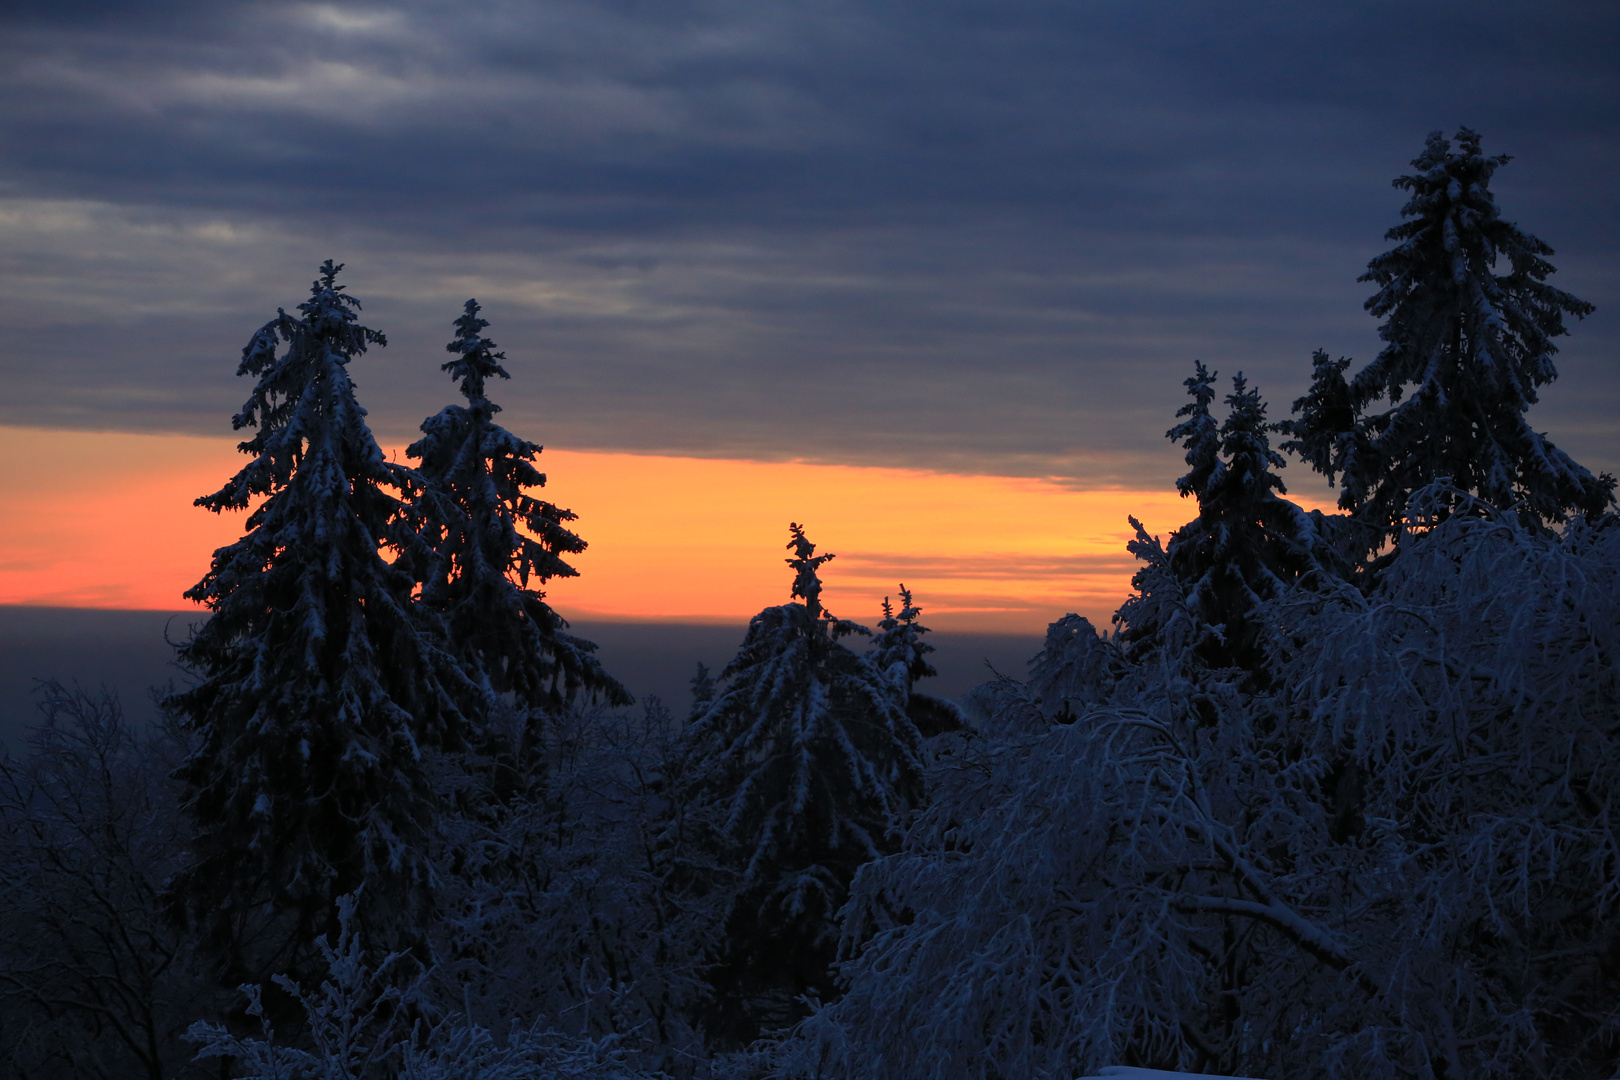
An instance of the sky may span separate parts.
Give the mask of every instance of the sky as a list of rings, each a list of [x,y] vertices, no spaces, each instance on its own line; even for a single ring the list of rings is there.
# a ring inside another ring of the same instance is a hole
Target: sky
[[[744,602],[739,537],[761,545],[759,588],[778,568],[787,519],[821,528],[865,594],[904,571],[948,598],[937,608],[1043,622],[1060,606],[1111,608],[1128,582],[1126,511],[1165,531],[1191,515],[1167,496],[1181,461],[1165,438],[1195,358],[1258,384],[1279,419],[1308,382],[1312,349],[1369,360],[1379,345],[1360,275],[1404,201],[1391,184],[1435,128],[1475,127],[1489,151],[1516,155],[1492,184],[1504,214],[1554,247],[1555,283],[1599,308],[1560,342],[1560,374],[1531,419],[1587,467],[1620,472],[1620,140],[1620,9],[1611,3],[848,2],[829,0],[324,4],[11,1],[0,16],[0,410],[10,450],[0,464],[0,601],[135,606],[184,547],[193,582],[233,522],[205,522],[185,505],[229,473],[230,419],[250,388],[234,374],[242,344],[278,308],[295,306],[328,256],[389,345],[356,361],[353,374],[381,443],[402,447],[454,391],[438,367],[463,300],[477,297],[514,378],[493,391],[507,427],[547,446],[545,467],[580,512],[595,610],[702,616],[709,608],[670,590],[656,547],[743,616],[780,594]],[[115,579],[86,574],[118,530],[94,531],[94,508],[140,491],[176,516]],[[1283,476],[1307,500],[1331,497],[1297,462]],[[657,501],[675,489],[702,493],[683,507]],[[62,432],[96,432],[87,457]],[[970,587],[959,566],[994,566]]]
[[[1037,633],[1063,611],[1078,611],[1105,628],[1133,572],[1131,515],[1164,533],[1188,514],[1174,491],[1083,490],[1044,479],[949,475],[916,470],[550,450],[541,455],[550,475],[545,494],[578,513],[589,547],[568,561],[580,574],[546,583],[549,600],[571,618],[620,622],[649,620],[736,625],[763,606],[786,600],[794,575],[785,565],[788,520],[815,522],[808,535],[836,558],[824,571],[827,608],[856,622],[876,624],[885,596],[898,603],[902,583],[913,591],[934,629],[1011,634]],[[0,426],[0,498],[9,510],[0,522],[0,604],[184,611],[183,593],[198,581],[212,551],[240,535],[240,516],[212,514],[191,504],[198,494],[218,487],[241,461],[232,440],[188,436],[58,431]],[[941,530],[918,544],[914,523],[960,520],[964,503],[980,518],[976,527]],[[86,477],[100,478],[100,495],[85,498]],[[384,451],[402,461],[402,449]]]

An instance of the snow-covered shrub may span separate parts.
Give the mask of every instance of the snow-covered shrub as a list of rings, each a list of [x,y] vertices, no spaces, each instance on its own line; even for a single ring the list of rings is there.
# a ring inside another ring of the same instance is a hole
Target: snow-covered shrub
[[[1159,867],[1182,856],[1181,824],[1153,812],[1154,792],[1131,768],[1155,756],[1172,727],[1169,718],[1092,708],[1077,721],[1026,734],[1028,724],[1009,724],[1001,735],[967,741],[935,765],[935,797],[901,853],[871,864],[855,879],[844,938],[856,959],[843,970],[850,983],[846,996],[807,1023],[805,1054],[831,1057],[840,1074],[922,1077],[1058,1077],[1113,1060],[1115,1048],[1134,1036],[1150,1051],[1175,1046],[1175,1030],[1164,1021],[1182,998],[1196,996],[1196,967],[1178,949],[1177,930],[1185,917],[1152,891]],[[1006,685],[1006,710],[1040,717],[1040,702]],[[1164,781],[1186,787],[1185,772],[1166,762]]]
[[[1194,662],[1138,664],[1110,698],[1069,724],[1038,728],[1033,697],[1002,687],[1009,723],[953,747],[934,762],[935,797],[899,853],[868,865],[856,879],[845,921],[847,995],[810,1018],[788,1057],[804,1073],[919,1078],[1068,1077],[1114,1063],[1305,1080],[1317,1077],[1609,1076],[1620,1062],[1620,806],[1620,521],[1572,524],[1562,536],[1534,530],[1441,488],[1412,501],[1446,510],[1409,521],[1409,536],[1370,597],[1349,588],[1288,591],[1262,608],[1276,683],[1257,694]]]
[[[304,1030],[292,1041],[279,1039],[263,1005],[260,987],[248,983],[241,988],[248,998],[248,1014],[260,1021],[261,1037],[239,1036],[216,1024],[194,1023],[187,1037],[198,1046],[198,1060],[228,1059],[239,1080],[602,1080],[633,1080],[648,1076],[627,1064],[614,1042],[564,1034],[540,1025],[509,1024],[502,1034],[483,1027],[463,1012],[436,1013],[425,995],[426,972],[402,982],[393,969],[410,960],[402,953],[390,954],[374,967],[367,962],[355,921],[355,898],[347,895],[339,900],[337,945],[319,942],[328,975],[317,989],[305,989],[286,976],[276,976],[276,983],[292,997],[304,1019]]]
[[[545,726],[544,781],[498,799],[485,794],[459,800],[470,811],[446,817],[440,862],[442,917],[435,945],[442,961],[433,983],[440,996],[463,1002],[487,1026],[507,1015],[546,1016],[555,1028],[583,1037],[612,1037],[649,1066],[688,1075],[707,1054],[691,1021],[705,996],[705,955],[720,932],[724,900],[688,890],[694,856],[683,836],[683,816],[667,795],[684,771],[678,724],[654,697],[636,717],[592,710],[553,715]],[[484,774],[457,768],[451,775],[463,784]]]
[[[1097,630],[1086,617],[1071,613],[1049,625],[1042,651],[1031,660],[1027,684],[1030,692],[1047,715],[1064,722],[1072,720],[1086,707],[1108,697],[1124,669],[1124,661],[1116,644]]]

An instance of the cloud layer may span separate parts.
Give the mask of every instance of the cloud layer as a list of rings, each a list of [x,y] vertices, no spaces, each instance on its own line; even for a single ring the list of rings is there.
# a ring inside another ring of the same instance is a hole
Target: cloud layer
[[[535,2],[452,4],[11,4],[0,39],[0,423],[220,434],[246,390],[231,377],[240,344],[277,307],[298,303],[318,261],[332,255],[391,347],[356,366],[363,395],[384,440],[401,441],[451,390],[436,369],[461,299],[479,297],[516,375],[501,396],[511,427],[559,447],[894,465],[1155,486],[1174,474],[1175,452],[1162,439],[1194,356],[1258,381],[1279,416],[1306,380],[1313,347],[1369,358],[1377,344],[1356,277],[1396,219],[1401,198],[1388,185],[1433,128],[1468,123],[1517,158],[1495,185],[1507,213],[1558,249],[1559,284],[1601,308],[1569,338],[1537,423],[1592,468],[1619,468],[1620,225],[1611,195],[1620,176],[1620,13],[1603,4],[1347,3],[1325,11],[1286,3]]]

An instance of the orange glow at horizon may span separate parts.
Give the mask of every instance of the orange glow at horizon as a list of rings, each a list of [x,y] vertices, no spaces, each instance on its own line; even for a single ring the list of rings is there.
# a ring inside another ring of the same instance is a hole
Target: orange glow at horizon
[[[822,568],[824,604],[836,614],[869,625],[877,621],[883,596],[896,597],[900,583],[911,588],[928,624],[938,628],[1037,633],[1066,611],[1079,611],[1102,625],[1128,593],[1134,560],[1123,546],[1132,534],[1125,517],[1133,513],[1153,527],[1162,521],[1178,525],[1189,515],[1174,492],[1078,491],[1038,479],[953,475],[898,469],[545,451],[542,462],[550,478],[547,498],[580,514],[577,530],[592,545],[576,562],[581,578],[550,582],[550,596],[564,615],[742,622],[764,606],[788,602],[792,575],[785,563],[789,521],[800,522],[820,552],[838,556]]]
[[[575,526],[590,548],[571,560],[582,576],[549,582],[548,600],[570,619],[742,622],[763,607],[788,601],[787,524],[798,520],[821,551],[839,556],[823,568],[825,604],[840,616],[870,625],[877,622],[879,602],[904,582],[935,628],[1034,633],[1067,611],[1079,611],[1101,626],[1130,590],[1129,513],[1161,536],[1192,516],[1192,507],[1170,491],[1080,491],[1046,480],[941,474],[912,470],[546,450],[539,463],[550,479],[545,498],[580,514]],[[0,428],[0,603],[175,610],[192,606],[180,595],[202,578],[213,550],[239,538],[246,514],[216,515],[190,505],[196,496],[217,490],[245,461],[228,439]]]
[[[216,515],[190,505],[197,496],[217,491],[245,460],[232,440],[163,435],[79,432],[0,427],[0,603],[78,607],[179,610],[196,607],[181,596],[207,572],[212,551],[237,539],[242,533],[241,515]]]

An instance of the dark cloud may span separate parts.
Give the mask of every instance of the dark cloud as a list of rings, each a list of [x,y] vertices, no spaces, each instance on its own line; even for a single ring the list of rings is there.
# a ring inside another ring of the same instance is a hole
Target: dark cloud
[[[9,382],[0,422],[220,432],[244,391],[230,378],[240,341],[277,306],[295,304],[319,259],[335,254],[392,347],[355,371],[380,431],[401,440],[445,397],[436,363],[461,298],[479,296],[519,376],[504,391],[509,421],[556,445],[917,465],[1161,485],[1176,463],[1163,439],[1193,357],[1256,377],[1279,415],[1305,382],[1312,347],[1369,357],[1377,344],[1356,278],[1400,208],[1389,183],[1434,127],[1469,123],[1518,158],[1496,183],[1507,212],[1559,249],[1560,283],[1602,309],[1567,341],[1565,374],[1536,419],[1591,466],[1618,468],[1615,302],[1619,14],[1610,5],[1435,3],[1109,3],[597,2],[456,4],[10,5],[0,45],[0,368]]]

